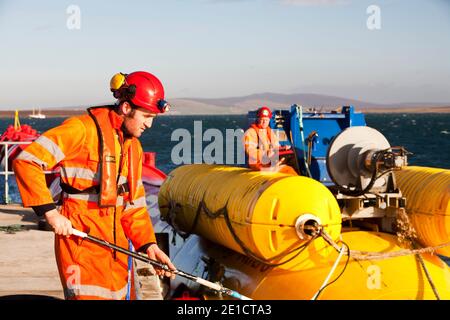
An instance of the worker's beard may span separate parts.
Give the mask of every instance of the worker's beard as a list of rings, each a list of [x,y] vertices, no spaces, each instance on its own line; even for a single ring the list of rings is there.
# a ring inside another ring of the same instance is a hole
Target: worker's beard
[[[134,117],[136,109],[132,109],[130,113],[127,115],[125,115],[125,119],[122,124],[121,127],[122,133],[123,131],[124,138],[132,138],[133,136],[133,134],[127,129],[125,124],[127,119],[132,119]]]
[[[122,124],[121,129],[123,133],[125,139],[126,138],[132,138],[133,136],[127,129],[124,124]]]

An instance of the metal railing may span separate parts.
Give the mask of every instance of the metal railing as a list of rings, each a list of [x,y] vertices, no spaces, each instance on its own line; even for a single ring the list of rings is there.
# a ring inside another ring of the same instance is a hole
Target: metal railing
[[[3,151],[4,149],[4,157],[2,161],[4,162],[4,171],[1,171],[0,174],[5,176],[4,183],[4,203],[6,204],[10,203],[9,192],[9,181],[8,177],[11,175],[15,175],[13,171],[9,171],[9,146],[11,145],[30,144],[34,141],[0,141],[0,146],[4,146]],[[46,174],[54,173],[54,171],[44,171],[45,175]]]

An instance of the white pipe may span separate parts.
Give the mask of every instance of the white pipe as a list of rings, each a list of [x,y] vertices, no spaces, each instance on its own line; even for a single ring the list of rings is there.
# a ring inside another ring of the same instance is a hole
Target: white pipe
[[[311,300],[315,300],[319,297],[318,296],[322,290],[327,284],[335,270],[345,250],[345,246],[343,245],[340,250],[339,254],[333,266],[325,280],[320,288],[316,293]]]
[[[82,238],[86,238],[87,236],[87,234],[76,229],[72,228],[72,234],[73,234],[77,236]]]

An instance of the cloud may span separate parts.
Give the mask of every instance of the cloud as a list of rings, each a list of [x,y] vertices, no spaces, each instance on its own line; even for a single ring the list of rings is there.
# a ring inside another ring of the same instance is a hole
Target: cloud
[[[351,1],[349,0],[277,0],[280,2],[285,5],[309,6],[327,6],[342,5],[346,5],[351,3]]]

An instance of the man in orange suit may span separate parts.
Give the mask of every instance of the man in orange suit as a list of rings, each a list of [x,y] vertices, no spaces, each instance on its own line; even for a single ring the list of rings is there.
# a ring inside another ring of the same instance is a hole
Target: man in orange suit
[[[261,171],[273,171],[293,174],[297,174],[293,168],[283,164],[285,158],[280,159],[279,152],[290,148],[289,146],[284,148],[280,146],[278,138],[269,125],[272,117],[272,112],[268,107],[264,106],[257,110],[257,119],[244,134],[244,146],[247,162],[250,169]]]
[[[158,247],[150,218],[146,206],[145,190],[141,180],[143,150],[138,139],[144,130],[151,127],[153,119],[157,114],[167,111],[168,105],[164,98],[164,89],[158,78],[147,72],[138,71],[128,74],[117,73],[112,79],[110,85],[117,103],[113,105],[88,108],[88,114],[67,119],[63,124],[44,133],[24,150],[16,159],[13,165],[24,206],[33,208],[37,215],[45,217],[55,232],[55,252],[61,281],[66,299],[124,299],[127,295],[129,279],[127,255],[79,238],[71,233],[74,228],[122,247],[128,247],[129,239],[138,252],[146,253],[149,257],[168,265],[171,270],[176,270],[168,256]],[[61,169],[62,206],[60,212],[56,209],[52,196],[46,185],[44,172],[58,165]],[[172,273],[156,269],[158,274],[174,277]]]

